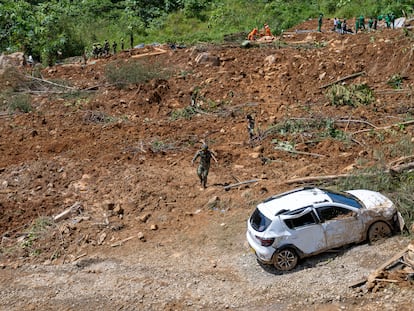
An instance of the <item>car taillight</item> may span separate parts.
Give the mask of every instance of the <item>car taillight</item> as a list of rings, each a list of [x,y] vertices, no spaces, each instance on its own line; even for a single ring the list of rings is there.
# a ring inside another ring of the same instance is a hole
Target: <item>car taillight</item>
[[[258,236],[255,237],[260,241],[262,246],[271,246],[273,243],[275,239],[273,238],[265,239],[267,238],[262,238]]]

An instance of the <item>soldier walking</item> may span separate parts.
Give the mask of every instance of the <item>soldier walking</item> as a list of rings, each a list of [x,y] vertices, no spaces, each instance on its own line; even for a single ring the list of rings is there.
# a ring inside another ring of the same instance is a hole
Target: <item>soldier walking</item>
[[[217,160],[213,153],[208,149],[208,145],[207,144],[203,144],[201,150],[197,151],[191,162],[193,166],[195,160],[200,156],[200,160],[199,165],[197,169],[197,174],[200,180],[200,183],[203,188],[207,188],[207,178],[210,166],[211,159],[212,157],[215,162],[217,162]]]

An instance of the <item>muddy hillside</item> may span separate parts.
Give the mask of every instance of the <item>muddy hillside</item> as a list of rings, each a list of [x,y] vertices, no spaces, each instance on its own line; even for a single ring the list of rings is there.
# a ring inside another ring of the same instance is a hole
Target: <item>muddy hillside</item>
[[[0,259],[4,280],[11,280],[12,273],[29,273],[29,266],[42,267],[63,266],[91,258],[113,258],[115,264],[121,258],[147,258],[156,261],[155,251],[167,246],[169,251],[160,256],[172,258],[189,247],[195,250],[191,255],[205,261],[205,269],[213,267],[227,247],[249,259],[248,265],[257,265],[245,245],[245,222],[257,203],[272,194],[302,185],[301,180],[316,176],[347,174],[381,164],[395,164],[413,150],[413,123],[414,104],[412,90],[414,78],[413,34],[399,29],[384,29],[344,36],[330,31],[330,23],[325,23],[322,33],[315,32],[317,21],[308,21],[269,43],[254,44],[249,48],[241,48],[240,42],[215,45],[202,44],[190,47],[146,46],[100,58],[78,59],[46,68],[19,68],[23,75],[10,82],[3,74],[1,89],[17,84],[19,92],[31,95],[31,112],[5,112],[0,114],[0,230],[2,237]],[[372,91],[364,94],[372,100],[365,104],[332,104],[331,85],[346,87],[357,85]],[[191,165],[191,160],[204,141],[215,154],[218,162],[212,163],[206,189],[201,189],[196,173],[197,164]],[[129,68],[136,63],[159,74],[143,83],[116,84],[110,76],[118,68]],[[124,307],[148,303],[144,309],[182,310],[192,308],[179,297],[162,298],[169,303],[154,306],[145,300],[123,300]],[[197,308],[249,308],[249,302],[239,303],[214,302],[214,297]],[[249,113],[255,120],[255,140],[249,141],[246,117]],[[405,244],[398,240],[370,268]],[[68,298],[60,301],[62,309],[71,309]],[[331,303],[330,297],[316,301],[312,303]],[[45,299],[31,306],[49,306]],[[108,306],[95,302],[90,309]],[[202,251],[202,244],[208,245],[209,254]],[[15,303],[16,308],[29,305]],[[395,89],[396,82],[403,88]]]

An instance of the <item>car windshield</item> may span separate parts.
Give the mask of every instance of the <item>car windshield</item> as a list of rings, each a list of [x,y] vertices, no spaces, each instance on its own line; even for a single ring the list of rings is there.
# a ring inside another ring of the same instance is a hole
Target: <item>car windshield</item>
[[[331,198],[333,202],[342,204],[354,207],[359,209],[363,207],[360,201],[354,196],[348,193],[342,192],[335,192],[331,190],[327,190],[325,189],[326,194]]]
[[[267,229],[271,222],[271,220],[266,217],[262,214],[258,208],[256,208],[250,219],[250,223],[254,230],[259,231],[257,232],[262,232]]]

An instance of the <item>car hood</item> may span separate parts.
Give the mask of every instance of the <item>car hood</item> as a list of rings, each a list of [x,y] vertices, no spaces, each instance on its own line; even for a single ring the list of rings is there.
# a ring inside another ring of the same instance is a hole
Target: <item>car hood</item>
[[[368,209],[382,209],[391,208],[393,205],[392,201],[385,196],[378,192],[373,191],[369,190],[351,190],[347,192],[353,195],[359,199],[365,206]]]

